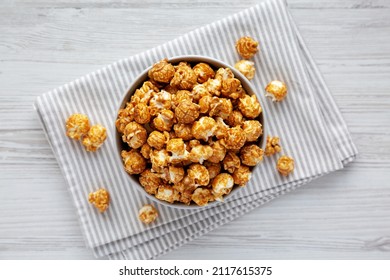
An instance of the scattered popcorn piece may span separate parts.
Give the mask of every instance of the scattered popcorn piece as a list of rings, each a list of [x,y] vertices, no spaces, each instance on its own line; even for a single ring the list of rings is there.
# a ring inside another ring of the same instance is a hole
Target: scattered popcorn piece
[[[223,165],[224,169],[230,173],[232,173],[236,170],[235,169],[240,167],[241,163],[240,159],[236,154],[232,152],[228,152],[223,160]]]
[[[242,127],[246,136],[247,141],[250,142],[257,141],[260,136],[261,136],[263,132],[262,130],[262,126],[260,122],[256,120],[249,120],[243,122]]]
[[[280,157],[277,162],[277,169],[281,175],[286,176],[290,174],[294,169],[294,159],[290,157],[283,155],[285,156]]]
[[[187,100],[185,100],[176,107],[175,111],[175,115],[177,119],[178,123],[189,124],[194,122],[199,116],[199,105]]]
[[[213,200],[213,195],[211,190],[210,189],[202,188],[197,188],[192,195],[191,198],[198,206],[205,206],[209,203],[208,202]]]
[[[121,154],[124,164],[125,170],[130,174],[139,174],[143,172],[145,170],[146,166],[146,161],[142,155],[136,150],[135,149],[128,151],[122,150]]]
[[[159,174],[151,172],[149,169],[145,169],[140,175],[139,180],[140,184],[144,187],[145,191],[150,194],[156,194],[158,188],[162,183],[162,181],[159,175]]]
[[[209,161],[205,161],[204,164],[204,165],[207,169],[209,173],[209,176],[210,180],[214,178],[219,174],[221,173],[221,164],[219,163],[213,163]]]
[[[241,126],[243,123],[243,116],[241,112],[237,110],[234,110],[229,116],[226,121],[227,121],[228,124],[233,127],[236,126]]]
[[[150,204],[145,204],[139,211],[139,216],[138,216],[141,222],[142,222],[145,224],[149,224],[153,222],[157,219],[158,215],[158,211],[157,210],[154,206]]]
[[[257,99],[256,95],[245,95],[245,96],[239,99],[238,107],[241,112],[244,116],[248,118],[253,119],[259,116],[262,111],[261,105],[260,104]]]
[[[147,139],[147,143],[152,147],[159,150],[163,149],[168,139],[167,135],[158,131],[152,131],[149,135]]]
[[[215,199],[219,201],[223,201],[223,195],[229,194],[234,186],[234,182],[233,178],[230,174],[226,173],[221,173],[215,177],[212,182],[212,192],[214,196]]]
[[[208,141],[209,137],[212,137],[216,128],[216,123],[214,119],[210,117],[202,117],[197,121],[195,121],[193,125],[191,130],[191,134],[197,139],[201,140]]]
[[[175,120],[174,119],[175,115],[174,114],[171,110],[165,109],[164,109],[153,119],[153,123],[154,127],[160,131],[169,131],[173,125]]]
[[[172,79],[175,73],[175,69],[173,65],[169,63],[167,59],[164,59],[154,64],[148,73],[149,78],[154,81],[164,83],[169,83]]]
[[[222,144],[224,145],[226,149],[235,149],[233,150],[239,149],[244,146],[244,145],[246,141],[246,137],[245,133],[241,127],[237,126],[236,127],[230,128],[228,129],[226,134],[224,136]]]
[[[149,107],[144,103],[138,103],[134,108],[134,119],[137,123],[142,124],[148,123],[149,122],[151,117]]]
[[[200,164],[196,163],[190,165],[187,171],[189,178],[193,180],[195,184],[195,186],[206,186],[208,185],[210,180],[209,175],[209,173],[206,167]]]
[[[188,64],[184,62],[180,62],[179,65],[175,66],[176,71],[171,81],[170,82],[171,85],[177,87],[181,89],[191,90],[197,82],[197,76],[194,71]]]
[[[141,125],[136,122],[133,121],[126,125],[122,136],[122,140],[128,144],[131,148],[136,149],[140,148],[146,141],[147,139],[147,132],[145,128]]]
[[[89,120],[87,116],[83,114],[82,114],[77,113],[72,115],[67,119],[66,124],[66,135],[71,138],[77,140],[78,140],[88,132],[90,128],[90,124]]]
[[[158,199],[166,201],[170,203],[174,203],[175,201],[179,201],[180,197],[180,196],[179,192],[175,189],[168,185],[161,185],[158,189],[158,190],[155,196]]]
[[[245,186],[250,179],[251,177],[251,172],[249,167],[242,164],[241,165],[240,167],[235,169],[234,174],[233,172],[232,176],[234,180],[234,183],[242,187]]]
[[[203,164],[204,161],[209,159],[212,155],[213,154],[213,150],[210,146],[204,145],[198,145],[194,147],[193,147],[190,152],[188,158],[191,162]]]
[[[252,80],[254,78],[255,72],[256,70],[254,66],[254,62],[247,60],[240,60],[235,64],[235,68],[245,76],[248,80]]]
[[[191,134],[192,126],[191,124],[175,124],[173,127],[175,134],[178,138],[181,138],[186,141],[189,140],[193,139],[192,132]]]
[[[265,89],[266,93],[265,96],[271,98],[273,102],[277,102],[281,101],[286,97],[287,93],[287,87],[285,83],[281,81],[275,80],[273,81],[272,81],[267,85]]]
[[[258,49],[257,50],[259,43],[252,38],[250,37],[241,37],[236,43],[236,49],[237,51],[244,59],[248,59],[252,57],[257,53]]]
[[[256,145],[253,144],[253,145],[246,146],[242,148],[240,152],[240,156],[242,163],[248,166],[254,166],[261,162],[263,159],[264,152],[261,148]]]
[[[210,146],[212,149],[212,156],[208,158],[208,162],[209,161],[213,163],[218,163],[222,161],[225,157],[226,153],[226,149],[222,143],[221,144],[222,140],[218,140],[216,141],[211,143]]]
[[[83,138],[82,143],[86,149],[87,151],[91,151],[94,152],[98,149],[99,149],[106,139],[107,137],[106,128],[98,124],[97,125],[93,125],[88,132]]]
[[[90,203],[96,207],[101,213],[106,211],[108,209],[110,201],[110,197],[109,194],[107,190],[103,188],[101,188],[97,190],[97,191],[89,193],[88,199],[89,203]]]
[[[214,78],[215,74],[214,70],[207,64],[205,63],[197,63],[193,68],[194,71],[197,76],[197,79],[198,83],[202,83],[201,84],[205,82],[209,79],[212,78],[210,79]]]
[[[265,150],[265,154],[266,156],[270,156],[281,151],[281,147],[279,144],[279,137],[273,137],[267,136],[267,141]]]

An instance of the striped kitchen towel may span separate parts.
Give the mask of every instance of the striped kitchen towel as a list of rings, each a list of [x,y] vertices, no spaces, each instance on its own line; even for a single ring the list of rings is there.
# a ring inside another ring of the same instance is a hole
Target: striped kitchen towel
[[[356,157],[357,152],[341,114],[318,69],[311,57],[293,21],[283,0],[268,0],[256,6],[196,30],[158,47],[129,58],[124,59],[38,97],[34,105],[72,195],[87,245],[92,249],[97,257],[107,256],[112,259],[142,259],[155,258],[176,248],[203,234],[248,212],[257,207],[318,177],[342,168]],[[156,204],[131,186],[116,155],[114,124],[119,104],[128,87],[139,73],[162,58],[183,55],[201,55],[216,58],[232,65],[240,59],[234,48],[235,41],[242,36],[252,36],[260,42],[260,52],[253,58],[258,72],[252,82],[267,114],[269,135],[279,135],[284,152],[293,157],[296,162],[295,171],[287,177],[280,176],[275,169],[277,157],[269,157],[257,168],[247,186],[225,201],[209,207],[192,210],[177,209]],[[76,112],[87,113],[93,123],[100,123],[107,127],[108,139],[97,153],[86,152],[80,144],[66,137],[64,127],[67,117]],[[111,197],[110,209],[103,214],[99,214],[87,201],[88,193],[99,187],[103,187],[109,190]],[[274,103],[264,97],[264,87],[270,81],[276,79],[285,81],[289,88],[289,94],[284,102]],[[146,226],[137,219],[138,210],[144,203],[153,203],[159,211],[159,218],[151,225]]]

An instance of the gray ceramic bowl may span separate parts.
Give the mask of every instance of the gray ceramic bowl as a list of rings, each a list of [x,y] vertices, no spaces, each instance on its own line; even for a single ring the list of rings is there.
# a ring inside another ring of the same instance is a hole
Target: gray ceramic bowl
[[[189,55],[190,56],[181,56],[168,59],[173,65],[183,61],[187,62],[193,65],[202,62],[209,64],[215,70],[222,67],[225,68],[230,68],[236,78],[240,80],[243,87],[248,94],[251,95],[255,94],[255,90],[249,81],[249,80],[233,67],[221,61],[209,57]],[[128,150],[130,148],[122,140],[120,133],[114,128],[116,132],[116,136],[117,154],[119,162],[118,164],[123,172],[125,172],[129,181],[129,186],[135,188],[149,198],[154,201],[161,204],[176,208],[187,209],[197,209],[207,207],[207,206],[201,207],[193,203],[189,205],[185,205],[181,203],[175,203],[171,204],[167,202],[159,200],[154,196],[146,192],[135,175],[130,175],[124,170],[121,155],[121,151],[124,149]],[[148,72],[151,67],[144,70],[134,81],[125,94],[118,110],[124,108],[136,89],[140,88],[143,82],[148,79]],[[266,123],[264,115],[264,108],[262,105],[263,111],[259,118],[263,128],[263,134],[258,142],[259,146],[264,149],[266,144]],[[229,194],[224,196],[224,201],[228,200],[238,192],[242,188],[238,187],[234,187],[232,191]],[[208,206],[214,205],[218,203],[224,203],[219,201],[209,202]],[[258,94],[257,94],[259,102],[261,103],[261,101]],[[254,171],[258,167],[254,167]]]

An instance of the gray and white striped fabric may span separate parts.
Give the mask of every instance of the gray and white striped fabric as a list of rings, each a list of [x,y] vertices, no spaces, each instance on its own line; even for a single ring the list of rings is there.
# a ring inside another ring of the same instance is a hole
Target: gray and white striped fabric
[[[78,214],[87,245],[92,249],[97,257],[107,256],[112,259],[142,259],[155,258],[174,249],[199,236],[250,211],[255,208],[320,176],[342,168],[356,157],[357,151],[352,141],[346,125],[334,100],[309,53],[289,13],[284,0],[268,0],[254,7],[196,30],[165,44],[135,56],[117,62],[38,97],[34,104],[54,153],[70,189]],[[234,48],[235,41],[246,34],[260,41],[261,51],[253,58],[258,72],[252,82],[267,114],[269,133],[280,137],[284,152],[296,159],[296,169],[289,177],[282,177],[275,171],[276,157],[267,158],[256,170],[247,186],[223,203],[197,210],[176,209],[155,204],[131,186],[115,153],[115,120],[119,103],[134,78],[143,70],[162,58],[190,54],[214,57],[232,65],[240,59]],[[64,127],[67,117],[76,112],[86,113],[93,123],[100,123],[108,128],[108,140],[97,153],[86,152],[80,144],[66,137]],[[289,95],[285,101],[276,104],[264,98],[263,89],[268,82],[275,79],[285,81],[289,87]],[[109,210],[101,215],[87,201],[88,193],[100,187],[106,187],[112,196]],[[137,220],[138,209],[145,203],[153,203],[161,215],[154,225],[145,226]]]

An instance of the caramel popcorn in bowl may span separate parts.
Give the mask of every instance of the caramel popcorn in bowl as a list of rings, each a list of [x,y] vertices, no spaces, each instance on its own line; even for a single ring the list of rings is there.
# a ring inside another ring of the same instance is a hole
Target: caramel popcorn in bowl
[[[257,148],[250,149],[245,147],[260,145],[263,138],[261,108],[260,104],[255,95],[247,95],[246,90],[253,93],[246,79],[242,81],[234,76],[237,70],[226,67],[217,67],[201,61],[193,63],[183,61],[172,63],[165,59],[153,65],[144,81],[140,81],[140,87],[131,89],[132,93],[124,102],[116,120],[116,127],[121,140],[123,165],[126,171],[139,181],[139,185],[144,188],[145,192],[157,199],[175,205],[204,206],[215,201],[222,201],[233,189],[246,184],[249,180],[254,161],[260,162]]]

